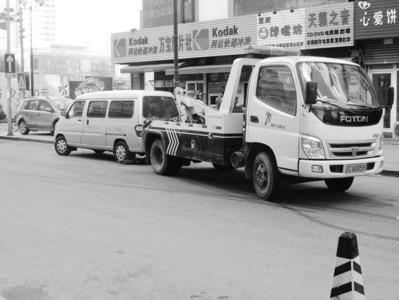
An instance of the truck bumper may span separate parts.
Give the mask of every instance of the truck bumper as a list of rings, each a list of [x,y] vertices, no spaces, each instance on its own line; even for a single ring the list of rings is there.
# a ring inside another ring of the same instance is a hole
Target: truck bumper
[[[335,178],[340,178],[367,175],[377,174],[383,171],[383,163],[384,159],[382,155],[378,157],[375,157],[362,159],[350,160],[299,160],[299,177],[316,178],[324,179]]]

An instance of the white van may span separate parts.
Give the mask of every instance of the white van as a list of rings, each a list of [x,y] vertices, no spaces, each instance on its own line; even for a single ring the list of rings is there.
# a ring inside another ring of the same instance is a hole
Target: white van
[[[179,118],[179,113],[175,105],[170,104],[175,101],[172,93],[159,91],[129,90],[122,90],[120,91],[113,91],[97,92],[80,95],[69,108],[64,117],[60,119],[56,125],[54,136],[55,136],[55,151],[60,155],[69,155],[71,151],[81,148],[91,149],[99,154],[105,151],[113,151],[115,157],[118,162],[122,162],[133,158],[135,154],[145,154],[141,139],[144,120],[153,118],[166,120]]]

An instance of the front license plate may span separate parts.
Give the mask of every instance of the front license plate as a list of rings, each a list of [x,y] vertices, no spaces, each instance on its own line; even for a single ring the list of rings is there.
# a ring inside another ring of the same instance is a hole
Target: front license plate
[[[362,173],[366,171],[366,164],[350,164],[345,166],[345,173],[347,174],[358,173]]]

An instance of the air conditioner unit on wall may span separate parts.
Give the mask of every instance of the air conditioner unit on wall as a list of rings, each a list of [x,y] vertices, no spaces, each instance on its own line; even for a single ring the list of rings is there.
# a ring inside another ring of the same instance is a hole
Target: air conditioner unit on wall
[[[396,139],[399,139],[399,122],[396,122],[393,129],[393,134]]]

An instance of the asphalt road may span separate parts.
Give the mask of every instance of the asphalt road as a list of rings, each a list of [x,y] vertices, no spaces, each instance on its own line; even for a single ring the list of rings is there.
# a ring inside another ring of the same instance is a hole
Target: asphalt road
[[[59,157],[49,144],[0,140],[0,297],[8,300],[111,299],[241,299],[329,299],[338,236],[345,231],[352,231],[357,234],[366,295],[367,299],[399,299],[399,178],[381,176],[357,178],[349,193],[339,195],[330,194],[323,183],[288,185],[283,188],[280,204],[259,201],[241,172],[222,174],[212,169],[211,165],[203,164],[184,169],[177,177],[156,176],[150,167],[137,162],[130,164],[116,164],[110,155],[95,156],[92,151],[78,151],[67,157]]]

